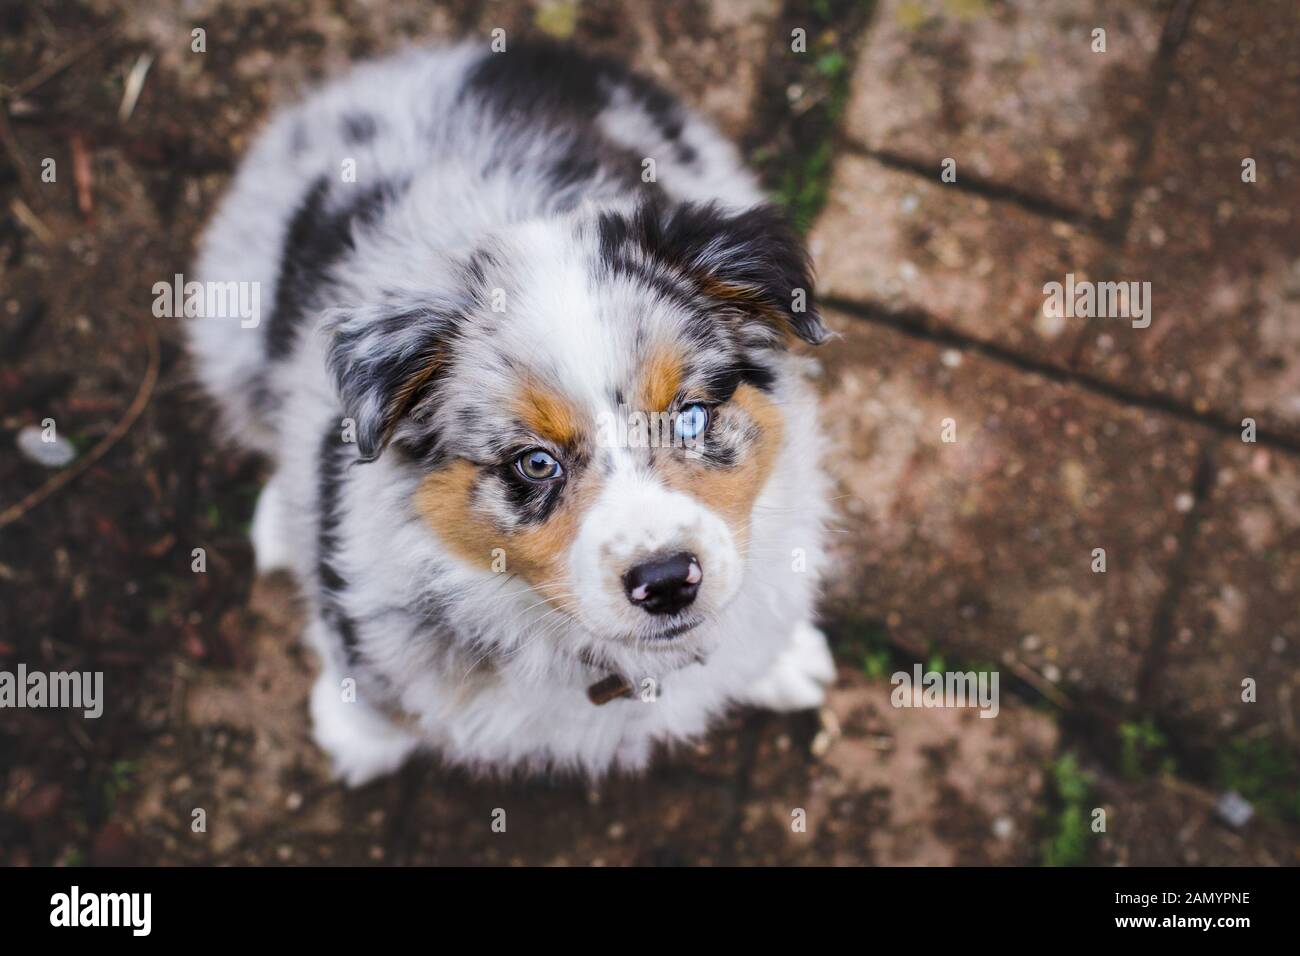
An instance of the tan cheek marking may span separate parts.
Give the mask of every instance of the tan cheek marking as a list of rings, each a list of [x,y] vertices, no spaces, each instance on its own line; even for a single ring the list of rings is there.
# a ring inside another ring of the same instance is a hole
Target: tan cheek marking
[[[525,386],[512,405],[512,410],[523,423],[536,434],[560,446],[569,446],[575,443],[578,437],[577,417],[569,403],[556,393],[538,385],[531,383]]]
[[[470,563],[490,566],[492,549],[497,546],[498,532],[489,522],[475,514],[471,508],[471,495],[478,468],[468,462],[457,461],[426,476],[421,482],[414,496],[415,507],[430,527],[434,529],[452,552]]]
[[[740,385],[731,402],[744,411],[759,429],[759,437],[746,451],[746,456],[737,466],[727,469],[704,468],[675,459],[666,459],[661,467],[666,484],[698,499],[720,514],[742,541],[748,537],[750,519],[754,505],[772,472],[783,437],[783,421],[778,407],[760,391],[751,385]]]
[[[473,565],[491,568],[494,548],[504,550],[507,572],[518,574],[534,586],[548,585],[541,597],[558,602],[567,588],[564,559],[578,531],[582,516],[599,491],[599,481],[579,479],[577,485],[565,489],[566,499],[545,522],[513,534],[502,532],[472,508],[472,493],[479,469],[467,462],[458,461],[427,476],[418,488],[414,497],[416,509],[454,554]]]
[[[642,383],[641,395],[646,409],[652,412],[662,412],[669,409],[680,388],[682,377],[682,366],[680,356],[667,347],[660,347],[655,350],[645,364],[645,371]]]

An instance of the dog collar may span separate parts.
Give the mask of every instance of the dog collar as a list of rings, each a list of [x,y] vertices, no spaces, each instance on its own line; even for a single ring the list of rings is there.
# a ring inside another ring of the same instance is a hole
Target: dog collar
[[[587,695],[590,702],[596,706],[602,706],[616,699],[634,696],[634,685],[622,674],[614,672],[587,687]],[[691,663],[703,665],[707,662],[707,656],[700,652]],[[590,656],[584,655],[584,662],[591,666],[595,666]]]
[[[621,697],[630,697],[633,693],[633,688],[630,682],[621,674],[613,673],[602,679],[592,684],[587,689],[587,697],[594,706],[601,706]]]

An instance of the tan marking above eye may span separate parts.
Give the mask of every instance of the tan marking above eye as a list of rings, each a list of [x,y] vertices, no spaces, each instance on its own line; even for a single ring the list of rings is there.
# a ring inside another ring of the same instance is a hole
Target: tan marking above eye
[[[644,374],[642,378],[640,394],[646,409],[652,412],[663,412],[670,408],[680,389],[683,376],[681,356],[675,350],[661,346],[653,350],[644,365]]]
[[[540,437],[561,447],[573,446],[579,438],[579,418],[572,405],[565,397],[539,384],[531,382],[526,384],[512,403],[511,410],[527,428]]]
[[[749,418],[758,429],[758,438],[742,450],[742,456],[734,467],[723,469],[703,467],[673,456],[661,456],[655,463],[667,486],[694,497],[720,514],[740,540],[747,540],[753,506],[771,474],[783,439],[783,421],[778,406],[752,385],[742,384],[736,391],[730,403]]]

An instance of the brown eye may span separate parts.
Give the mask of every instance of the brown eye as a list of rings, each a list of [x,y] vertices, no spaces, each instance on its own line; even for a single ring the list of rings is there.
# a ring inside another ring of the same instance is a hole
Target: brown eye
[[[558,477],[563,473],[560,464],[553,456],[539,449],[535,449],[524,453],[516,461],[516,467],[522,476],[531,481],[547,481]]]

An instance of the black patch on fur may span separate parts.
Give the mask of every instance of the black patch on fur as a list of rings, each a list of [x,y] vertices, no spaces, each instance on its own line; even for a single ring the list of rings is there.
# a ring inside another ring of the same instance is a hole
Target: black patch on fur
[[[464,292],[467,298],[466,312],[474,305],[487,309],[493,309],[492,294],[494,289],[490,287],[489,271],[496,272],[501,269],[502,265],[494,251],[489,248],[480,247],[473,250],[461,268],[464,279]]]
[[[424,426],[416,435],[400,436],[394,440],[393,447],[410,460],[427,469],[434,469],[444,462],[446,457],[441,450],[440,435],[430,427]]]
[[[372,461],[379,455],[403,418],[427,398],[438,381],[432,375],[407,396],[403,408],[395,407],[394,398],[445,352],[458,324],[464,321],[464,313],[454,308],[433,309],[420,306],[413,309],[384,314],[370,321],[337,327],[329,348],[328,367],[335,380],[345,413],[355,420],[360,461]],[[422,333],[417,347],[411,347],[408,338],[397,334],[411,327],[420,328]],[[402,341],[405,347],[369,348],[362,343],[371,336],[381,343]]]
[[[566,189],[595,179],[599,173],[599,164],[593,156],[579,154],[575,152],[564,154],[553,162],[548,172],[548,180],[554,189]]]
[[[360,658],[355,624],[342,608],[339,597],[346,588],[346,582],[334,563],[338,548],[338,531],[341,520],[340,489],[348,462],[356,459],[350,444],[342,441],[339,430],[331,424],[325,431],[319,455],[318,544],[318,575],[321,591],[321,613],[323,621],[338,635],[349,665],[356,665]]]
[[[751,385],[761,391],[769,393],[774,389],[776,377],[774,371],[769,367],[756,363],[751,363],[744,366],[741,370],[741,378],[743,383]]]
[[[677,98],[642,75],[625,70],[615,62],[611,68],[611,79],[629,94],[633,101],[644,110],[665,140],[672,143],[677,160],[685,164],[692,164],[697,158],[696,149],[681,139],[685,124],[686,116]]]
[[[477,290],[485,288],[487,284],[486,266],[493,262],[489,253],[481,250],[476,250],[470,256],[465,266],[465,273],[468,286],[472,289]]]
[[[575,116],[590,120],[609,104],[609,94],[601,79],[610,72],[622,70],[612,60],[588,56],[552,42],[515,43],[504,52],[485,56],[466,78],[466,89],[493,106],[504,115],[522,119],[553,117],[566,121]]]
[[[559,503],[568,477],[566,464],[566,475],[555,480],[533,483],[519,474],[513,460],[506,464],[501,472],[505,488],[506,498],[522,525],[541,524],[552,514]]]
[[[505,52],[485,56],[468,75],[464,90],[509,122],[536,124],[563,131],[569,135],[554,146],[561,153],[547,172],[551,187],[558,192],[595,181],[603,171],[624,188],[642,188],[657,192],[657,184],[644,184],[640,179],[642,157],[603,138],[595,121],[599,114],[612,104],[615,91],[621,91],[645,113],[662,137],[673,145],[676,158],[683,163],[695,162],[697,152],[681,139],[686,115],[676,98],[646,78],[631,72],[613,58],[589,55],[567,46],[546,42],[529,42],[512,45]]]
[[[353,230],[356,225],[376,222],[385,209],[405,188],[405,183],[386,182],[365,187],[352,186],[357,192],[335,208],[329,208],[330,177],[323,175],[313,183],[292,217],[284,240],[272,311],[267,322],[265,345],[267,356],[274,361],[290,354],[300,324],[310,309],[319,302],[322,289],[328,282],[330,269],[354,248]]]
[[[746,423],[738,428],[734,424],[728,428],[720,428],[716,420],[705,435],[704,441],[696,448],[698,455],[696,460],[707,467],[713,468],[728,469],[735,467],[741,459],[743,451],[747,450],[760,438],[760,430],[752,423]],[[725,412],[715,412],[715,414],[725,414]]]
[[[709,296],[704,280],[713,280],[754,294],[756,306],[781,314],[797,336],[815,345],[825,340],[826,332],[815,307],[811,262],[802,242],[784,215],[771,205],[760,205],[733,215],[715,203],[685,203],[669,207],[657,197],[644,200],[633,214],[606,213],[598,218],[599,255],[611,269],[620,268],[626,257],[625,248],[629,243],[697,283],[700,291]],[[804,310],[792,309],[795,289],[805,290]],[[733,301],[719,297],[719,304],[734,305]]]
[[[643,286],[701,319],[707,319],[706,304],[701,298],[697,290],[679,277],[615,251],[607,257],[602,257],[601,262],[610,276],[627,278]],[[600,221],[604,221],[610,213],[602,213]],[[605,237],[601,233],[600,242],[604,245]]]
[[[566,485],[578,472],[589,464],[589,456],[582,451],[572,450],[564,456],[561,462],[564,473],[560,478],[546,481],[534,482],[522,476],[514,464],[523,450],[519,449],[511,452],[499,471],[505,487],[506,498],[520,523],[525,526],[543,523],[549,518],[561,502]]]
[[[597,220],[598,253],[602,262],[612,269],[624,268],[624,263],[632,262],[624,254],[624,247],[635,239],[634,220],[620,212],[607,211],[601,213]]]
[[[705,440],[698,450],[700,454],[699,460],[708,467],[727,469],[734,467],[739,459],[738,451],[734,446],[721,444],[713,436],[706,436]]]
[[[370,142],[377,133],[377,122],[374,116],[366,113],[347,113],[342,116],[341,123],[344,139],[350,144],[364,144]]]
[[[260,369],[257,373],[249,377],[246,386],[249,390],[252,407],[264,417],[272,415],[279,407],[280,402],[279,397],[271,388],[266,378],[265,369]]]
[[[760,363],[742,358],[735,363],[709,376],[706,388],[711,401],[720,404],[731,399],[740,384],[749,384],[762,391],[770,393],[774,387],[776,378],[774,370]]]

